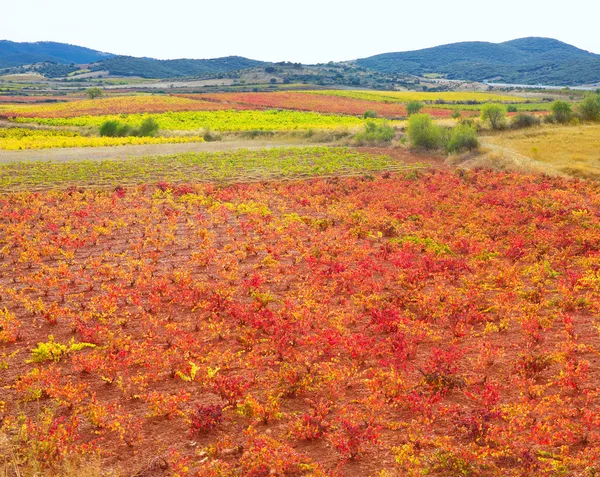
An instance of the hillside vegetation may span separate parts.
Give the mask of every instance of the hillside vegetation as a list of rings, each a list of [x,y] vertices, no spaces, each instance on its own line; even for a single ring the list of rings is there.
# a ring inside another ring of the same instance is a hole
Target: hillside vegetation
[[[485,42],[462,42],[414,51],[382,54],[357,60],[358,65],[381,72],[420,75],[431,73],[440,73],[451,79],[463,79],[475,81],[493,80],[498,82],[532,84],[567,85],[594,83],[600,81],[600,56],[553,39],[541,38],[524,38],[498,44]]]
[[[139,76],[145,78],[165,78],[184,77],[233,72],[263,65],[263,62],[235,56],[212,59],[203,59],[197,60],[191,59],[159,60],[148,58],[139,58],[124,56],[119,56],[102,61],[93,67],[98,71],[109,71],[111,75],[126,76]]]
[[[61,64],[82,63],[91,63],[99,61],[113,55],[86,48],[62,43],[50,42],[21,43],[4,40],[0,40],[0,68],[7,68],[35,63],[52,62]]]

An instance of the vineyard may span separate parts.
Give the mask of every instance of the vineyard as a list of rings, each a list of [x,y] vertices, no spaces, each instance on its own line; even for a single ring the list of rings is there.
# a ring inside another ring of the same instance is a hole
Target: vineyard
[[[315,90],[313,91],[305,91],[304,94],[313,94],[331,96],[336,96],[373,101],[399,103],[405,103],[416,101],[435,103],[435,101],[453,103],[463,103],[474,102],[479,103],[496,102],[517,103],[526,101],[526,99],[519,96],[477,92],[422,92],[372,91],[332,90]]]
[[[136,137],[132,136],[122,137],[110,137],[84,136],[77,132],[66,130],[52,130],[17,128],[0,129],[0,150],[22,150],[56,148],[87,147],[100,147],[130,145],[175,143],[196,142],[203,142],[204,138],[200,136],[151,137]]]
[[[275,93],[230,93],[212,94],[184,95],[185,98],[214,101],[220,103],[229,104],[233,103],[255,108],[270,109],[287,109],[309,111],[334,114],[344,114],[361,116],[368,111],[373,111],[380,117],[394,118],[405,117],[407,113],[405,106],[399,103],[386,103],[340,96],[318,95],[311,95],[300,92],[277,92]],[[439,109],[427,108],[423,111],[435,117],[450,117],[452,111],[446,111]]]
[[[165,166],[154,181],[132,186],[118,183],[124,169],[118,169],[110,188],[90,188],[81,170],[65,184],[56,178],[69,175],[56,164],[33,167],[29,184],[23,166],[4,166],[0,213],[0,379],[4,390],[0,398],[0,467],[13,469],[36,464],[41,476],[100,459],[103,469],[114,468],[129,476],[160,475],[216,477],[311,476],[378,477],[401,476],[595,476],[600,469],[600,386],[598,378],[600,315],[600,188],[597,183],[486,171],[415,170],[296,181],[225,184],[172,183]],[[321,154],[332,162],[364,164],[369,158],[351,151],[322,149],[248,155],[250,170],[266,160],[274,168],[295,154],[308,171]],[[40,173],[54,190],[9,192],[6,178],[34,186]],[[217,168],[244,160],[241,153],[215,157]],[[208,157],[188,160],[208,168]],[[374,164],[383,167],[388,159],[373,157]]]
[[[154,96],[121,96],[83,101],[74,101],[66,103],[58,103],[46,105],[19,105],[13,108],[6,106],[0,112],[4,116],[19,118],[72,118],[80,116],[95,116],[119,114],[163,113],[167,112],[188,111],[225,110],[236,109],[249,109],[243,105],[229,104],[221,104],[205,101],[194,101],[181,97],[152,95]]]
[[[359,127],[364,124],[365,120],[352,116],[329,115],[312,112],[306,112],[281,110],[252,110],[242,111],[228,110],[224,111],[217,110],[213,111],[193,111],[160,113],[151,115],[158,123],[163,130],[176,130],[187,131],[209,128],[216,131],[236,131],[269,130],[284,131],[314,129],[334,129],[342,127]],[[19,123],[33,123],[45,125],[57,126],[98,127],[106,121],[116,120],[133,127],[142,122],[148,115],[140,114],[118,115],[108,115],[47,118],[35,117],[19,117],[14,120]]]
[[[252,151],[244,150],[222,153],[193,153],[132,158],[124,160],[18,163],[0,164],[0,188],[4,191],[23,189],[34,189],[73,186],[115,187],[119,185],[145,183],[149,181],[167,181],[175,183],[216,181],[220,182],[253,181],[269,179],[287,179],[327,175],[347,175],[420,168],[425,167],[417,163],[410,166],[384,155],[370,155],[343,148],[311,147],[307,148],[285,148]]]
[[[525,99],[513,96],[484,93],[428,93],[372,91],[322,90],[292,92],[196,94],[117,96],[85,101],[77,100],[48,104],[12,104],[0,106],[0,116],[25,127],[11,130],[0,129],[0,149],[11,150],[31,149],[195,142],[202,139],[204,133],[211,130],[220,133],[334,130],[347,133],[360,129],[367,121],[364,116],[393,119],[407,118],[406,102],[423,100],[427,103],[421,111],[437,119],[447,119],[459,112],[462,117],[476,116],[483,105],[489,102],[505,102],[515,111],[548,111],[549,103],[524,103]],[[117,121],[125,127],[136,128],[150,116],[163,132],[154,138],[128,137],[98,137],[99,126],[108,121]],[[31,128],[39,125],[58,129],[46,131]],[[187,132],[190,136],[170,132]]]

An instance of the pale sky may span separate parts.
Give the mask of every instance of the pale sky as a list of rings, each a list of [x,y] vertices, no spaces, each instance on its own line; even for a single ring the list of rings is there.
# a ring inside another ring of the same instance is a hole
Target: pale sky
[[[600,35],[597,28],[600,15],[600,0],[576,0],[569,2],[550,0],[504,0],[496,1],[474,0],[345,0],[308,0],[289,2],[282,0],[101,0],[97,2],[83,0],[0,0],[0,38],[15,41],[55,41],[69,43],[117,54],[162,58],[210,58],[235,55],[266,61],[290,61],[308,63],[349,60],[387,52],[412,50],[460,41],[486,41],[499,42],[527,36],[539,36],[555,38],[600,55]]]

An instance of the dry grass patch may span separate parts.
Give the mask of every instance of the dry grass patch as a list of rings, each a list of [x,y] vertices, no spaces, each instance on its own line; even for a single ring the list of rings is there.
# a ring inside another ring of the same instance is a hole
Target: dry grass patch
[[[566,174],[577,177],[600,178],[600,125],[584,125],[580,126],[552,127],[539,128],[514,132],[506,132],[483,139],[488,144],[514,151],[539,163],[543,163]]]

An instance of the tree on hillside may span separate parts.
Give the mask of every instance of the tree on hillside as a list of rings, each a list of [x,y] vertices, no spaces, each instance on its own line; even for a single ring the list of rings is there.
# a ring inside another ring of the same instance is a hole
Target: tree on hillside
[[[504,126],[506,114],[507,112],[505,107],[499,104],[490,104],[492,103],[483,105],[481,112],[481,120],[489,122],[492,129],[500,129]]]
[[[97,87],[93,87],[86,90],[86,93],[89,99],[92,100],[103,96],[103,91],[102,89]]]

